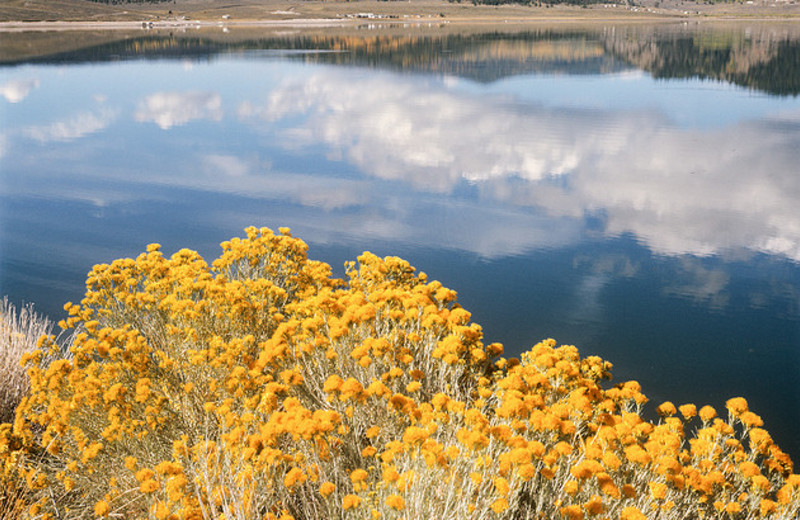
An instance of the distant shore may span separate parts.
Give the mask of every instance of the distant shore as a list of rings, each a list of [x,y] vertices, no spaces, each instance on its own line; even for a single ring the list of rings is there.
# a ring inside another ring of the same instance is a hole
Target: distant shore
[[[49,31],[72,30],[113,30],[195,28],[226,26],[234,27],[239,26],[298,26],[311,27],[338,26],[348,23],[349,19],[300,19],[278,20],[251,20],[229,21],[221,23],[204,20],[187,20],[181,21],[149,21],[54,21],[10,22],[0,22],[0,31]]]
[[[551,7],[508,4],[498,6],[474,5],[469,1],[423,0],[389,1],[367,0],[348,1],[334,0],[241,0],[235,3],[219,0],[175,0],[168,2],[112,5],[86,0],[4,0],[0,7],[0,31],[11,32],[21,31],[145,29],[227,26],[303,26],[307,27],[342,26],[367,22],[413,24],[434,23],[522,23],[583,21],[666,21],[680,19],[745,20],[789,21],[800,19],[800,5],[793,0],[780,1],[760,0],[720,4],[703,4],[689,0],[636,0],[634,6],[623,3],[594,4],[587,7],[559,5]]]

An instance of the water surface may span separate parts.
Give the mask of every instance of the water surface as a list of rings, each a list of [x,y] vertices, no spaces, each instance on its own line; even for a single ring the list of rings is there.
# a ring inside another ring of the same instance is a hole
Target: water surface
[[[26,35],[43,49],[34,54],[4,34],[0,88],[0,291],[15,302],[34,301],[39,310],[59,319],[63,302],[82,298],[84,276],[93,264],[139,254],[149,242],[160,242],[168,253],[187,246],[213,260],[222,242],[249,226],[287,227],[310,244],[310,256],[330,263],[337,269],[364,250],[401,257],[456,290],[489,341],[501,341],[512,356],[548,336],[614,362],[615,380],[638,379],[653,402],[712,404],[721,409],[726,398],[743,394],[782,447],[800,459],[800,229],[800,49],[795,28],[778,25],[701,26],[676,24],[508,28],[459,31],[452,27],[363,29],[355,32],[281,32],[94,33],[55,42],[47,34]]]

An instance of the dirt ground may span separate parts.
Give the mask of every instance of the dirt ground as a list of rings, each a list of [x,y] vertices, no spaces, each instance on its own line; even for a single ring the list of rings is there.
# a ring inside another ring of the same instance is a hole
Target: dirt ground
[[[124,22],[120,27],[135,23],[174,24],[198,22],[202,24],[234,24],[274,22],[283,23],[315,23],[336,21],[341,24],[353,19],[398,20],[409,22],[428,20],[505,22],[510,21],[542,20],[649,19],[687,17],[792,19],[800,17],[800,0],[757,0],[713,5],[687,0],[635,0],[636,7],[620,3],[599,4],[586,8],[568,6],[544,7],[514,5],[492,6],[475,6],[468,0],[459,3],[445,0],[353,0],[177,0],[155,3],[110,5],[86,0],[1,0],[0,5],[0,30],[19,27],[21,22],[29,29],[39,25],[31,22]]]

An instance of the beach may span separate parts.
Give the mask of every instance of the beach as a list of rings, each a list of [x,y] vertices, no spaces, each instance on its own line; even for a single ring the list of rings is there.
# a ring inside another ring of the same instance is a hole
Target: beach
[[[640,21],[695,19],[791,20],[800,18],[800,5],[793,2],[746,2],[711,4],[677,0],[645,0],[628,3],[591,4],[587,7],[563,5],[545,6],[510,4],[495,6],[433,0],[387,1],[368,0],[356,1],[321,1],[242,0],[237,2],[218,0],[179,0],[156,3],[129,3],[112,5],[84,0],[8,0],[0,6],[0,31],[40,30],[137,29],[224,26],[315,26],[381,23],[425,24],[430,23],[509,23],[625,20]]]

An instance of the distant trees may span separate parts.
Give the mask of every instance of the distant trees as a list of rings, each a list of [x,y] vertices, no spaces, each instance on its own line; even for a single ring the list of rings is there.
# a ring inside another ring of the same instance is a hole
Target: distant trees
[[[101,3],[109,5],[130,4],[141,4],[148,3],[152,4],[161,3],[167,3],[173,0],[88,0],[97,3]]]
[[[596,4],[605,3],[605,0],[472,0],[472,5],[498,5],[513,4],[535,6],[550,6],[559,4],[585,6],[592,4]],[[462,0],[448,0],[452,3],[454,2],[461,3]]]

